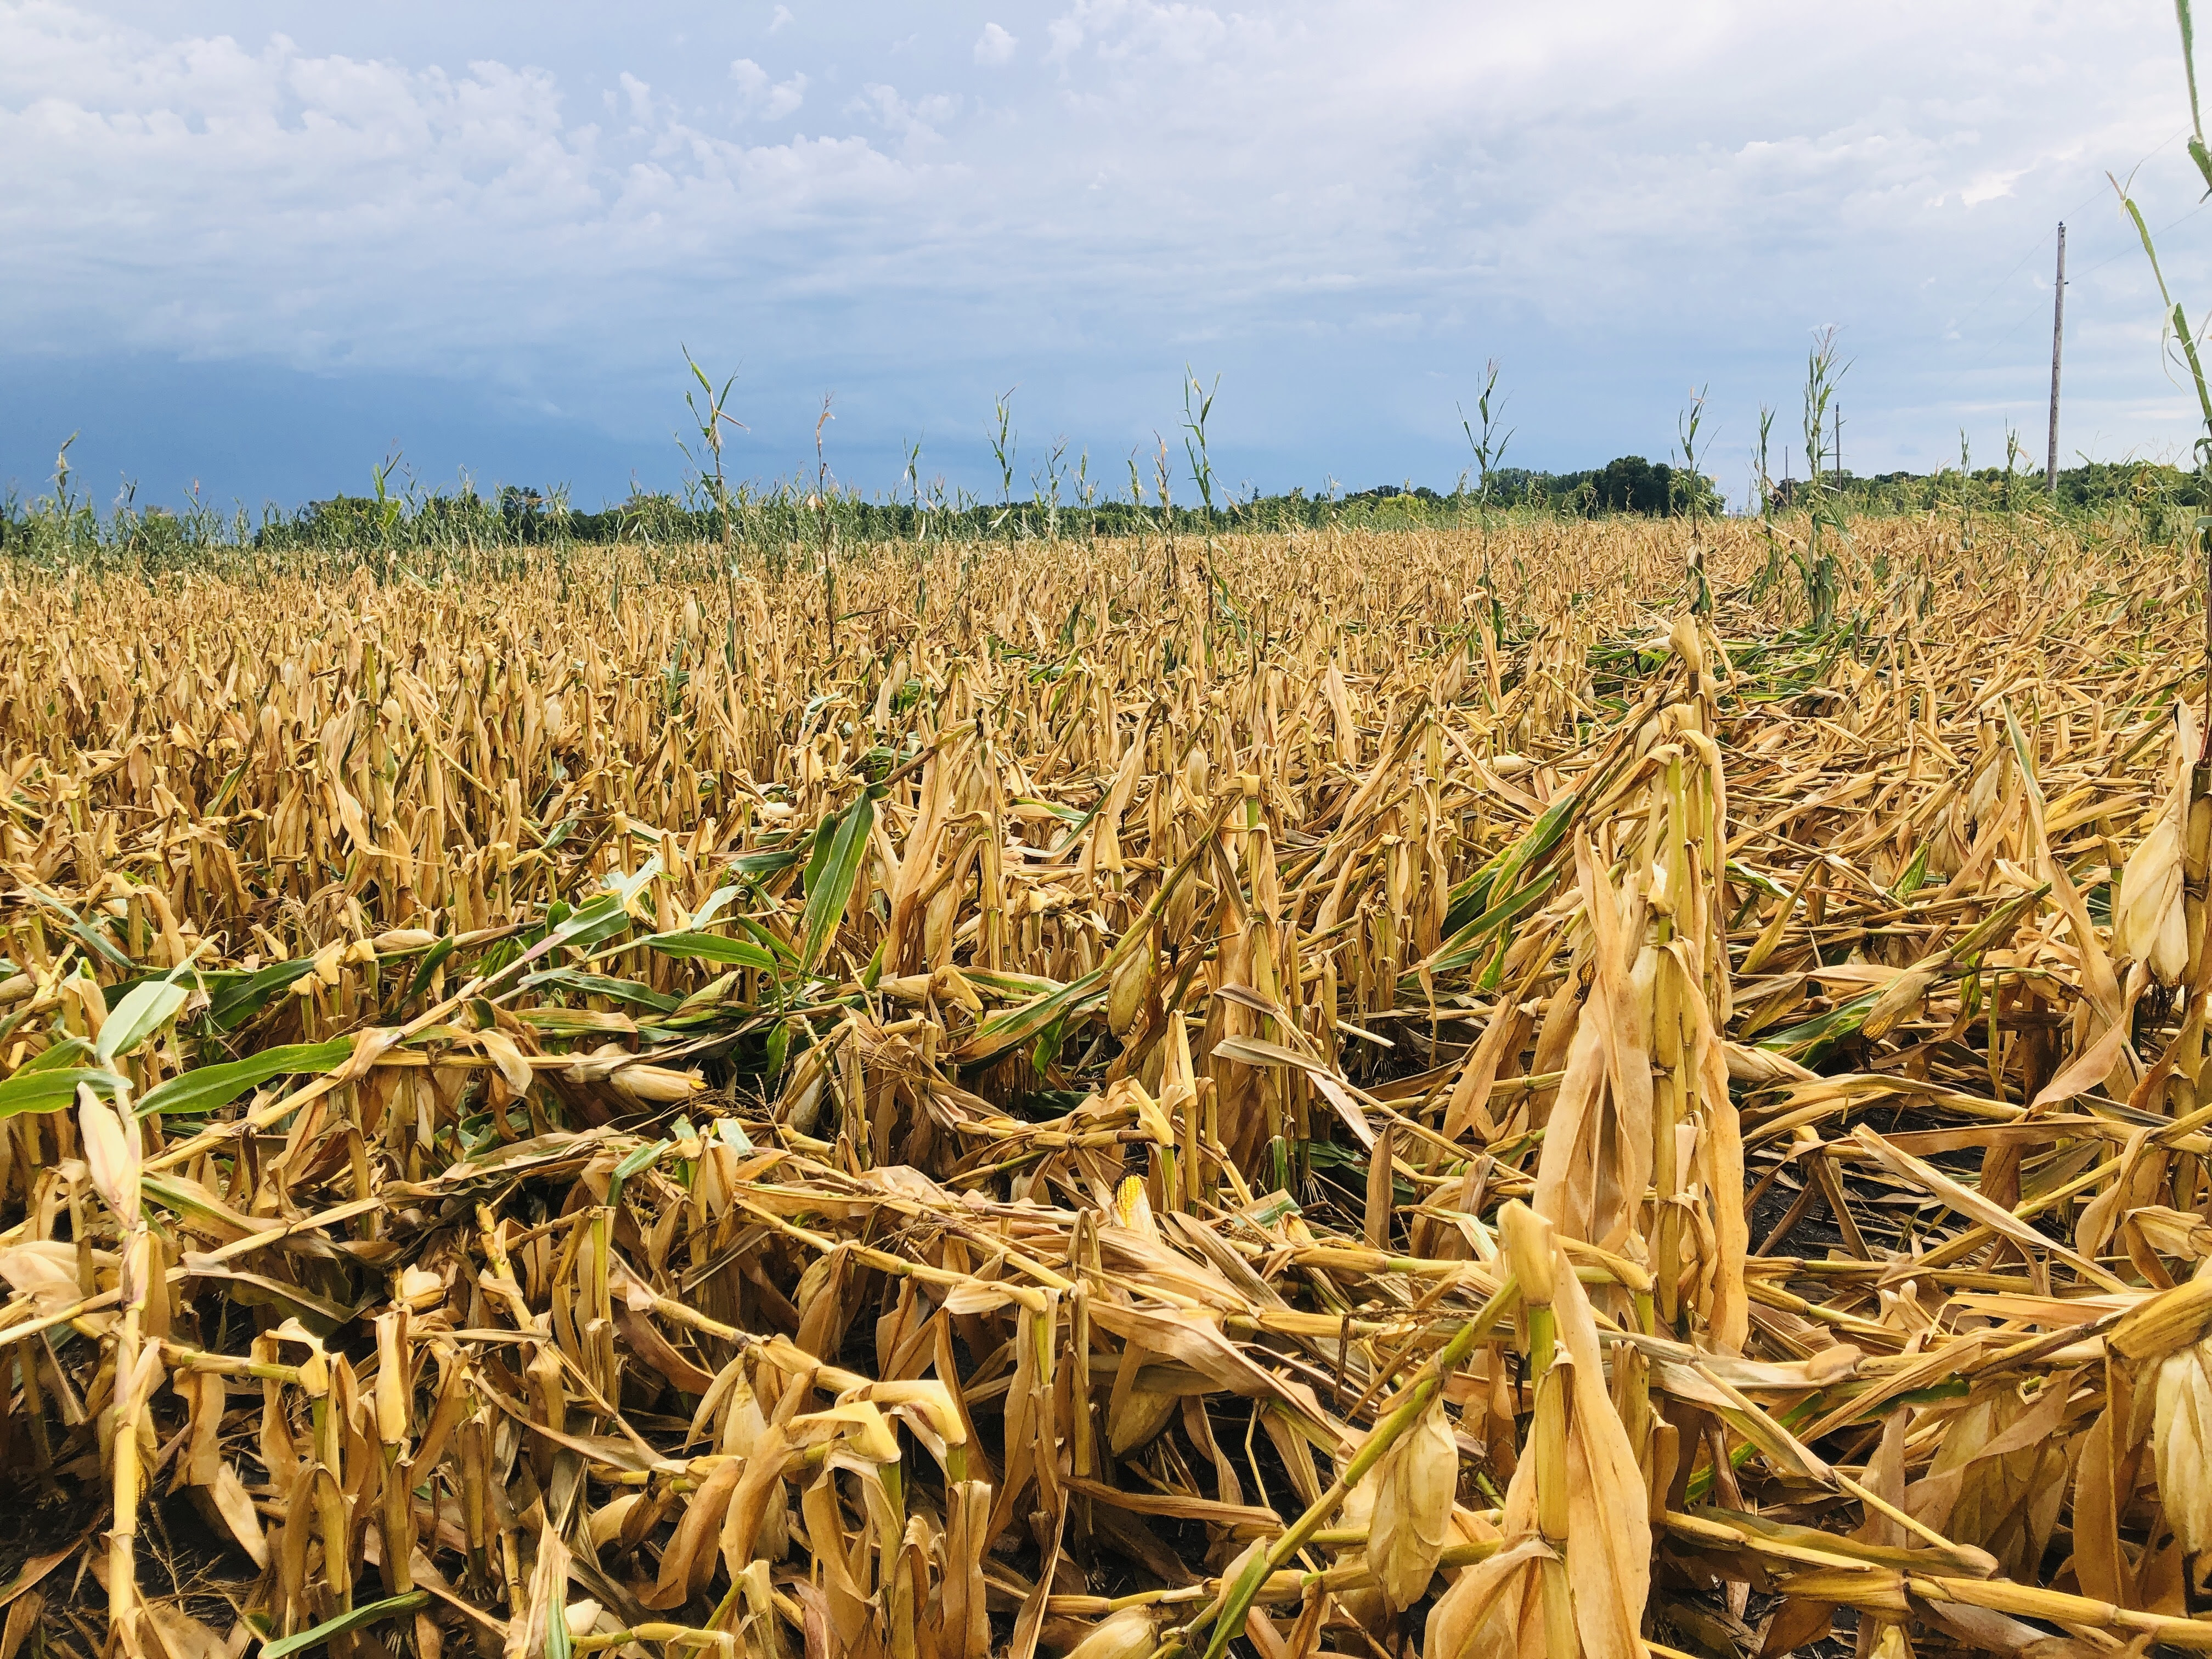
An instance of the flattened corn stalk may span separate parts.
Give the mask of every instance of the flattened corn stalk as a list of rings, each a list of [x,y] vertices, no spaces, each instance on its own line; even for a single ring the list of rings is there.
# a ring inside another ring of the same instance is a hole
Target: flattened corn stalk
[[[2037,545],[1990,546],[1972,586],[1923,583],[1929,526],[1871,521],[1838,551],[1838,623],[1816,632],[1759,586],[1758,527],[1702,526],[1710,615],[1667,617],[1684,556],[1674,525],[1218,540],[1204,568],[1150,544],[966,547],[839,551],[834,630],[816,577],[686,580],[623,554],[522,557],[479,586],[0,578],[0,1445],[32,1517],[0,1651],[46,1649],[268,1651],[780,1654],[1390,1649],[1422,1654],[1784,1650],[1855,1607],[1875,1632],[2015,1648],[2091,1626],[2206,1649],[2209,1183],[2205,886],[2212,826],[2184,569],[2156,546],[2024,522]],[[1407,1462],[1449,1440],[1454,1483]]]

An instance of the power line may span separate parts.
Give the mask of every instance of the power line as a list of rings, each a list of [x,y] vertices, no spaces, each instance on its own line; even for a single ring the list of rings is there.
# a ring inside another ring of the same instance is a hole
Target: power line
[[[2011,268],[1972,307],[1949,325],[1954,330],[1961,328],[2001,289],[2008,283],[2046,243],[2048,238],[2039,234]],[[2077,207],[2067,210],[2069,215],[2080,210]]]
[[[1993,283],[1988,292],[1965,310],[1955,323],[1951,323],[1951,327],[1963,327],[1974,313],[1989,303],[1990,299],[1995,299],[1998,290],[2020,273],[2020,269],[2051,244],[2051,237],[2038,237],[2033,243],[2028,243],[2028,250],[2013,262],[2013,267]],[[2104,190],[2100,185],[2097,191],[2092,191],[2063,214],[2063,219],[2071,219],[2091,202],[2104,194]],[[2180,130],[2188,134],[2188,128],[2184,127]],[[2167,143],[2172,143],[2172,139],[2167,139]],[[2157,150],[2152,150],[2152,155],[2157,155]],[[2159,149],[2166,149],[2162,143]]]
[[[2200,203],[2197,206],[2151,233],[2154,241],[2195,216],[2212,204]],[[2121,249],[2081,274],[2085,276],[2127,255],[2133,250],[2124,245]]]
[[[2050,245],[2051,235],[2039,233],[2011,267],[1981,298],[1948,325],[1954,331],[1961,330],[2036,254]],[[2191,129],[2185,125],[2143,155],[2130,171],[2130,176],[2155,155],[2190,133]],[[2100,184],[2077,203],[2065,210],[2061,219],[2073,216],[2101,196],[2106,186]]]
[[[2027,324],[2041,315],[2042,305],[2039,295],[2034,303],[2020,315],[2014,324],[1988,345],[1982,355],[1968,366],[1965,372],[1971,373],[1988,364]],[[2203,203],[2151,233],[2154,241],[2196,216],[2212,203]],[[2129,255],[2132,248],[2126,246],[2069,280],[2075,283],[2112,263]]]

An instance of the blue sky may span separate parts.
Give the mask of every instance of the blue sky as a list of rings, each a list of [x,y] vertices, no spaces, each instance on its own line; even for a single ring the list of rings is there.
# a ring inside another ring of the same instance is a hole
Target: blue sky
[[[1499,358],[1515,463],[1560,469],[1669,450],[1691,387],[1706,386],[1710,468],[1740,496],[1762,401],[1793,449],[1803,358],[1815,328],[1841,330],[1844,459],[1856,471],[1954,460],[1964,427],[1978,463],[2002,461],[2008,420],[2041,459],[2054,221],[2070,224],[2065,456],[2180,453],[2191,406],[2163,362],[2155,292],[2104,173],[2133,174],[2181,298],[2212,306],[2212,227],[2179,143],[2188,117],[2170,5],[2140,3],[1584,4],[1571,8],[1423,0],[1224,8],[1146,0],[675,5],[0,0],[0,481],[35,494],[70,431],[81,482],[104,501],[129,477],[144,501],[300,499],[362,488],[388,452],[426,483],[567,483],[581,505],[680,481],[685,346],[717,375],[737,372],[730,470],[762,477],[809,465],[822,397],[835,393],[826,454],[841,480],[888,490],[918,439],[924,477],[997,493],[985,435],[995,394],[1013,390],[1021,489],[1057,440],[1111,490],[1126,490],[1128,454],[1176,434],[1184,365],[1221,385],[1212,426],[1217,468],[1231,485],[1450,483],[1469,460],[1455,410]]]

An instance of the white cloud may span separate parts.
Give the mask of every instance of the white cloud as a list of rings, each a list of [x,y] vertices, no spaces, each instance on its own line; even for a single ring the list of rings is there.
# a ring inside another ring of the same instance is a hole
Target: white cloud
[[[1959,191],[1963,205],[1972,207],[2011,194],[2015,182],[2026,174],[2027,168],[1995,169],[1978,176]]]
[[[227,38],[167,41],[52,5],[0,8],[0,151],[40,169],[35,181],[0,196],[0,325],[16,343],[72,342],[338,366],[453,368],[571,330],[613,287],[658,284],[663,272],[707,249],[725,252],[808,216],[877,213],[914,189],[903,166],[858,137],[735,143],[686,121],[638,75],[617,74],[611,106],[636,134],[617,149],[600,129],[567,118],[560,84],[550,74],[478,61],[462,72],[304,52],[283,36],[255,52]],[[796,108],[804,77],[771,83],[738,67],[732,75],[763,115]]]
[[[1745,439],[1759,399],[1783,404],[1811,321],[1841,317],[1856,366],[1844,393],[1867,442],[1887,416],[1936,453],[1957,404],[2039,396],[2027,363],[2049,298],[2037,240],[2063,214],[2073,234],[2069,385],[2112,384],[2113,429],[2156,407],[2155,311],[2100,173],[2127,171],[2186,118],[2171,18],[2118,0],[2030,5],[1999,33],[1961,4],[1862,0],[1848,28],[1743,0],[1537,9],[1497,0],[1294,0],[1243,9],[1174,0],[1057,0],[893,57],[910,12],[863,0],[826,46],[799,29],[768,50],[753,12],[721,47],[663,48],[613,24],[576,62],[545,68],[424,38],[377,57],[330,49],[304,7],[288,39],[130,27],[88,0],[0,0],[0,337],[13,351],[114,346],[337,366],[526,375],[551,352],[565,363],[651,357],[707,308],[696,273],[716,270],[715,307],[748,307],[749,362],[850,362],[933,386],[988,373],[1044,385],[1043,363],[1090,405],[1052,418],[1072,431],[1141,423],[1127,378],[1196,354],[1230,368],[1221,409],[1287,434],[1302,420],[1457,434],[1431,373],[1503,356],[1533,451],[1548,419],[1565,443],[1598,445],[1638,421],[1666,443],[1683,380],[1714,378],[1714,418],[1729,442]],[[2155,227],[2195,204],[2185,161],[2163,149],[2140,180]],[[2204,216],[2160,246],[2186,293],[2212,293]],[[1057,73],[997,76],[1019,52],[1018,32]],[[817,136],[769,141],[802,106]],[[848,401],[842,437],[867,418]]]
[[[1060,62],[1081,47],[1085,32],[1079,21],[1071,16],[1063,16],[1052,20],[1047,26],[1048,46],[1044,57],[1047,62]]]
[[[768,72],[750,58],[738,58],[731,64],[728,76],[738,89],[740,118],[778,120],[795,112],[803,102],[809,78],[799,72],[781,82],[773,82]]]
[[[957,97],[936,94],[909,101],[901,96],[895,87],[883,83],[869,83],[848,107],[857,112],[865,112],[880,125],[910,145],[941,141],[943,125],[958,112],[962,100]]]

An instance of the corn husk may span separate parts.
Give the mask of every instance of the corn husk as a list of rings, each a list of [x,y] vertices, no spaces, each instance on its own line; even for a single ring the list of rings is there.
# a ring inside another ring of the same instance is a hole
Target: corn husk
[[[1458,1482],[1459,1458],[1450,1420],[1441,1399],[1432,1401],[1411,1428],[1391,1447],[1368,1477],[1374,1487],[1367,1559],[1388,1599],[1398,1609],[1410,1608],[1426,1593],[1450,1530],[1450,1519]]]
[[[1066,1659],[1146,1659],[1157,1646],[1158,1618],[1149,1608],[1130,1606],[1103,1619],[1066,1652]]]
[[[2162,815],[2130,855],[2124,867],[2113,910],[2113,943],[2121,956],[2144,962],[2160,984],[2176,984],[2188,963],[2189,945],[2183,902],[2182,843],[2179,832],[2170,816]]]
[[[2170,1353],[2159,1363],[2154,1378],[2155,1404],[2152,1437],[2160,1494],[2166,1518],[2183,1551],[2191,1556],[2212,1547],[2212,1341],[2202,1341]]]

